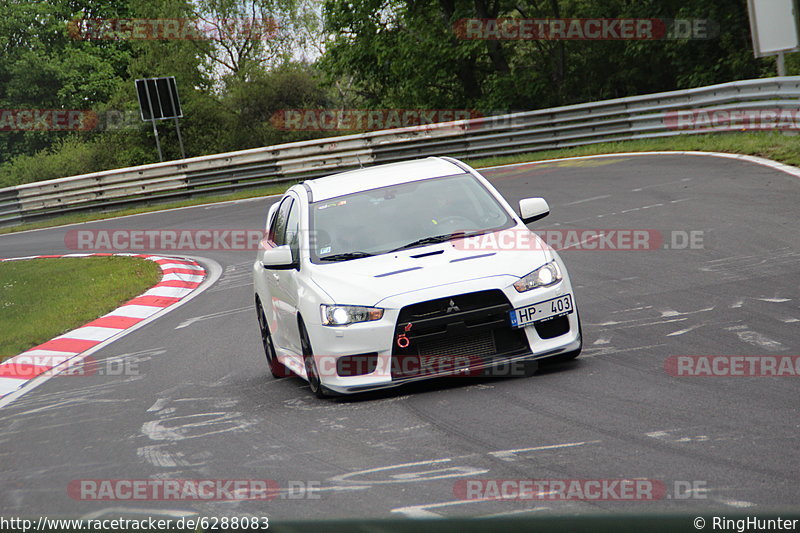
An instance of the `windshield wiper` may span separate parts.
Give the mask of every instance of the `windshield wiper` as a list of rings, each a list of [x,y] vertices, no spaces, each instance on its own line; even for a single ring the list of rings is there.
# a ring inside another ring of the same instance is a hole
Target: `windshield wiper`
[[[422,238],[394,249],[389,250],[383,253],[390,253],[414,247],[443,242],[451,240],[460,239],[481,235],[495,231],[499,231],[492,229],[485,229],[483,230],[477,230],[470,232],[463,232],[463,231],[440,235]]]
[[[442,235],[425,237],[411,242],[397,248],[389,250],[385,253],[389,253],[420,246],[444,242],[457,238],[459,238],[463,235],[460,233],[450,233]]]
[[[354,252],[349,252],[330,255],[323,257],[318,258],[321,261],[330,261],[332,262],[343,261],[373,256],[374,254],[362,251],[352,251]]]

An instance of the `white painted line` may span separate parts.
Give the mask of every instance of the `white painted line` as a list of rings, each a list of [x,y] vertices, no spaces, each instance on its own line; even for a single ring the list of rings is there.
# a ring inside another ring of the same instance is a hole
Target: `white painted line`
[[[506,512],[496,513],[491,514],[478,517],[474,518],[480,519],[493,518],[509,516],[527,513],[533,512],[537,512],[547,510],[551,507],[543,507],[538,507],[522,509],[515,510]]]
[[[673,443],[688,443],[705,442],[710,440],[710,437],[706,435],[699,435],[683,436],[675,435],[674,432],[680,432],[681,428],[672,429],[655,431],[645,433],[646,436],[660,440]]]
[[[194,270],[198,270],[200,271],[204,270],[202,266],[197,265],[193,265],[189,263],[167,263],[159,265],[162,269],[177,268]]]
[[[658,187],[662,187],[666,185],[671,185],[673,184],[686,182],[692,180],[692,178],[683,178],[679,180],[675,180],[667,182],[661,182],[651,185],[641,187],[637,188],[631,189],[631,192],[640,192],[644,190]]]
[[[166,398],[159,398],[151,407],[147,409],[147,412],[155,412],[159,411],[166,406],[169,402],[170,401]]]
[[[413,472],[390,475],[392,479],[374,480],[348,480],[352,477],[416,466],[427,466],[452,462],[453,458],[441,459],[408,463],[404,463],[382,467],[357,471],[332,477],[331,480],[337,483],[348,483],[367,484],[371,485],[416,482],[467,476],[476,476],[487,472],[489,470],[467,466],[457,466],[447,467],[437,470],[427,470],[423,472]],[[428,475],[426,474],[441,472],[441,475]]]
[[[180,323],[175,329],[181,329],[191,325],[197,322],[221,317],[239,313],[242,312],[248,312],[253,310],[253,306],[249,306],[240,308],[213,313],[190,318]]]
[[[541,446],[489,452],[489,455],[493,456],[496,458],[506,461],[513,461],[516,459],[513,456],[519,453],[537,451],[574,447],[602,442],[599,440],[593,440],[591,441],[585,441]]]
[[[160,287],[154,287],[145,292],[142,296],[152,296],[173,297],[180,298],[192,292],[195,289],[183,287],[178,287],[162,286]]]
[[[516,496],[505,497],[501,496],[496,498],[479,498],[463,500],[458,500],[413,506],[404,507],[393,509],[390,512],[402,514],[410,518],[443,518],[443,515],[427,510],[430,509],[436,509],[444,507],[487,502],[496,502],[511,499],[516,499]]]
[[[425,509],[430,506],[421,505],[423,506],[411,506],[393,509],[390,512],[395,513],[402,514],[406,517],[416,519],[438,519],[445,518],[441,515],[427,510]]]
[[[582,241],[573,245],[567,246],[562,248],[558,248],[557,251],[560,251],[567,250],[573,247],[577,246],[581,246],[589,242],[590,241],[598,239],[604,236],[603,234],[598,234],[588,237]]]
[[[743,501],[728,499],[716,499],[721,503],[728,506],[736,508],[748,508],[753,507],[757,504],[751,502]]]
[[[74,352],[69,352],[50,350],[32,349],[17,355],[5,361],[9,361],[15,358],[23,355],[32,356],[47,356],[48,358],[53,357],[70,357],[74,355]]]
[[[160,308],[148,306],[129,304],[120,307],[104,316],[116,316],[138,318],[147,318],[158,312]]]
[[[203,276],[199,275],[195,275],[178,273],[170,273],[163,276],[161,281],[173,281],[196,282],[200,282],[203,280]]]
[[[665,320],[651,322],[635,323],[642,319],[615,322],[617,321],[608,321],[604,323],[596,324],[586,324],[589,325],[599,327],[613,327],[617,329],[623,329],[639,327],[642,327],[685,321],[689,318],[679,318],[675,319]]]
[[[80,517],[83,520],[97,519],[104,516],[110,516],[115,517],[133,514],[149,516],[166,516],[174,518],[179,518],[183,517],[194,516],[199,513],[191,510],[152,509],[146,508],[120,507],[108,507],[90,513]]]
[[[745,325],[739,325],[737,326],[728,327],[724,330],[734,333],[741,341],[768,351],[783,351],[788,349],[785,345],[762,334],[749,329],[749,326]]]
[[[6,359],[0,366],[8,364],[20,365],[24,364],[54,366],[59,364],[74,356],[76,353],[48,351],[50,350],[32,350],[17,355],[13,357]],[[31,352],[46,352],[37,354]]]
[[[100,327],[89,326],[85,326],[76,329],[66,334],[54,338],[57,339],[72,339],[96,341],[104,341],[114,336],[125,329],[121,329]]]
[[[610,195],[603,195],[590,198],[575,201],[564,204],[561,206],[569,206],[576,205],[596,200],[609,198],[612,196]]]
[[[670,308],[666,307],[659,309],[660,315],[661,318],[665,318],[672,317],[688,315],[712,311],[715,309],[715,305],[710,307],[704,308],[695,311],[681,312],[675,310]]]
[[[682,329],[668,334],[665,336],[678,336],[690,332],[703,326],[703,324],[697,324],[699,325],[694,325],[687,328]]]
[[[4,396],[16,390],[28,381],[26,379],[16,378],[0,377],[0,395]]]

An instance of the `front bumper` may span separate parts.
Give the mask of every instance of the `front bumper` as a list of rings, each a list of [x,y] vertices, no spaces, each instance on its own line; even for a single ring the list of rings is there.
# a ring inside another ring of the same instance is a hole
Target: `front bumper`
[[[508,310],[533,304],[573,292],[567,277],[555,286],[519,293],[510,285],[515,280],[505,276],[496,276],[488,289],[486,281],[460,283],[412,293],[389,301],[384,316],[381,320],[340,327],[309,325],[308,329],[322,383],[329,390],[344,394],[399,386],[411,382],[448,376],[476,377],[522,375],[525,362],[559,355],[579,350],[582,342],[577,310],[544,328],[531,325],[521,329],[511,329]],[[343,359],[357,354],[362,364],[358,375],[341,375]],[[468,295],[479,295],[470,300],[483,303],[474,308],[460,309],[458,305]],[[410,349],[400,348],[398,341],[404,334],[410,341]],[[432,306],[439,305],[442,311],[426,314],[425,304]],[[417,309],[417,315],[409,316],[408,309]],[[494,300],[485,296],[490,293],[500,297]],[[451,307],[449,313],[442,306]],[[407,323],[413,324],[406,332]]]

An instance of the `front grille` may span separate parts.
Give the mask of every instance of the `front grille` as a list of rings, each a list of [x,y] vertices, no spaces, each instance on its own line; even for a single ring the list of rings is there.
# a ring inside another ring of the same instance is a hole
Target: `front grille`
[[[491,290],[450,296],[406,306],[401,310],[396,327],[392,361],[392,378],[398,379],[466,368],[484,363],[491,359],[523,354],[530,350],[523,330],[511,328],[508,316],[512,306],[501,290]],[[408,347],[400,347],[397,342],[400,337],[408,338]]]
[[[500,290],[489,290],[446,297],[418,303],[405,307],[401,310],[398,320],[399,324],[418,320],[446,316],[455,312],[464,312],[485,309],[494,306],[505,306],[511,308],[509,301]]]
[[[495,353],[495,345],[492,331],[486,331],[478,333],[454,338],[446,337],[421,344],[418,348],[419,355],[425,356],[460,355],[491,355]]]

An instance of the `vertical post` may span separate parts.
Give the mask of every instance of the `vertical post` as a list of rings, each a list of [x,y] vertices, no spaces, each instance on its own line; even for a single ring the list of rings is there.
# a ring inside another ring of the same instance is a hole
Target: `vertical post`
[[[785,53],[782,51],[778,52],[777,59],[776,58],[778,76],[786,76],[785,57]]]
[[[175,124],[181,152],[182,159],[186,158],[183,141],[182,140],[181,129],[180,131],[179,121],[177,117],[174,117],[174,120]]]
[[[158,133],[155,119],[152,119],[152,122],[154,134],[160,162],[163,162],[163,158],[162,151],[160,146],[160,142]]]

